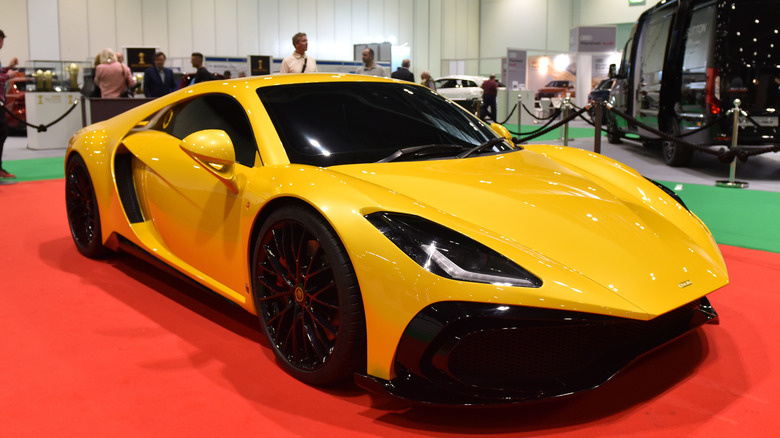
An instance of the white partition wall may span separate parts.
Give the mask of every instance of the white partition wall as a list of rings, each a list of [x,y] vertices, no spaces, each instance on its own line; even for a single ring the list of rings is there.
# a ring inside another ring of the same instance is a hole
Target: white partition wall
[[[413,71],[418,74],[426,68],[436,77],[451,60],[464,60],[467,73],[476,74],[482,70],[500,72],[500,59],[509,47],[541,52],[562,52],[568,50],[569,29],[582,25],[613,24],[632,21],[655,0],[648,0],[646,7],[628,7],[626,1],[604,0],[29,0],[4,2],[0,26],[9,36],[0,55],[6,62],[15,55],[23,63],[32,59],[93,60],[96,54],[106,46],[116,49],[129,46],[158,47],[171,58],[188,58],[193,51],[216,56],[245,56],[249,54],[267,54],[279,60],[292,52],[291,36],[300,31],[307,32],[310,42],[309,53],[316,58],[331,60],[350,60],[353,43],[386,41],[409,45]]]

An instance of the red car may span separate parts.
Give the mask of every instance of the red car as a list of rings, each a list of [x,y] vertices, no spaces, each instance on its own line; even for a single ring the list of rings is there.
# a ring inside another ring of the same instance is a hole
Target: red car
[[[24,77],[17,77],[11,79],[6,82],[6,100],[5,104],[7,109],[15,116],[22,120],[26,120],[25,93],[27,84],[32,83],[33,79]],[[23,131],[27,128],[25,124],[6,112],[5,115],[9,128],[12,132],[19,131]]]
[[[536,94],[536,99],[558,97],[562,98],[565,97],[566,93],[570,93],[571,98],[575,98],[575,86],[574,82],[566,80],[555,80],[550,82],[544,87],[538,90]]]

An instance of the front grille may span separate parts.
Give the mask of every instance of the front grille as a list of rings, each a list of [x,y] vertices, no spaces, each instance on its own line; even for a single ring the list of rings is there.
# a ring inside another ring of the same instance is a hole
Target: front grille
[[[399,345],[396,360],[396,378],[387,384],[388,391],[443,403],[480,403],[488,401],[512,402],[534,400],[575,393],[601,385],[640,356],[685,334],[706,322],[716,320],[717,315],[705,297],[648,321],[641,321],[609,316],[547,309],[460,302],[443,302],[429,306],[418,314],[407,327]]]
[[[579,321],[551,326],[515,327],[505,327],[475,331],[465,334],[449,354],[448,366],[450,375],[461,384],[498,389],[516,388],[529,389],[541,389],[552,379],[563,380],[584,373],[592,372],[593,367],[608,367],[612,356],[621,356],[623,352],[636,350],[639,345],[643,350],[664,342],[687,327],[697,306],[692,303],[649,321],[640,321],[617,319],[606,321],[587,322]]]

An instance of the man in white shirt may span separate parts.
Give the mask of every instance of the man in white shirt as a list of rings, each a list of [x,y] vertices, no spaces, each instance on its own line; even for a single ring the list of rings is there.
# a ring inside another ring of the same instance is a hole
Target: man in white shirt
[[[292,54],[283,60],[281,66],[280,73],[312,73],[317,71],[316,61],[305,53],[308,48],[308,40],[305,33],[297,33],[293,36],[292,40],[295,50]]]

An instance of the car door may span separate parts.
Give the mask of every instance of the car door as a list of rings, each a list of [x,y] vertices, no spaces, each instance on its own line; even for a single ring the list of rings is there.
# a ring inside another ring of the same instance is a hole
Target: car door
[[[169,109],[149,128],[125,138],[124,143],[136,157],[133,172],[138,197],[147,220],[151,220],[164,248],[198,273],[209,277],[241,295],[245,295],[244,278],[245,254],[241,240],[243,191],[248,173],[253,166],[257,155],[257,148],[252,129],[244,109],[233,97],[222,94],[211,94],[197,97]],[[231,141],[225,141],[225,156],[232,157],[226,162],[210,164],[186,152],[181,145],[183,139],[193,138],[222,130]],[[232,177],[229,182],[218,176],[231,167]]]

